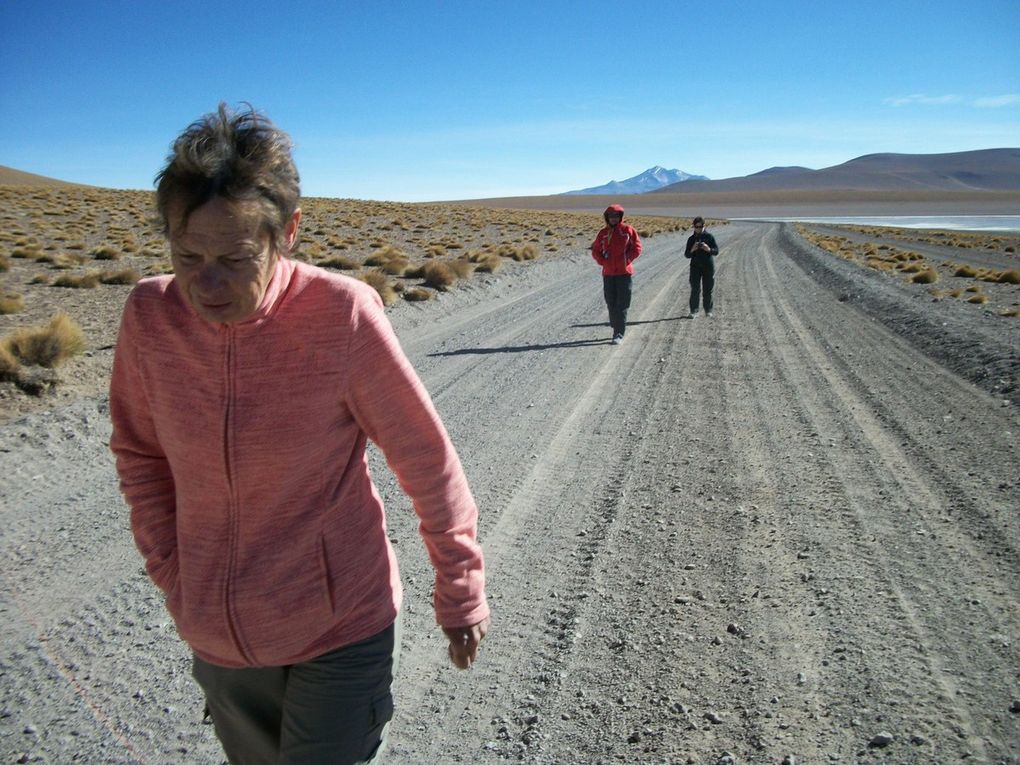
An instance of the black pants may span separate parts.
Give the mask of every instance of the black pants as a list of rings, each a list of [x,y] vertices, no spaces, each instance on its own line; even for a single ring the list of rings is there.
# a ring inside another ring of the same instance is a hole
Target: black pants
[[[376,635],[301,664],[278,667],[226,669],[193,657],[193,675],[204,692],[215,730],[231,765],[334,765],[377,762],[385,745],[387,727],[393,712],[391,684],[398,660],[400,644],[400,616],[397,622]]]
[[[709,257],[704,259],[692,259],[690,267],[690,284],[691,288],[690,299],[690,312],[696,312],[699,308],[699,300],[703,291],[703,301],[706,312],[711,312],[713,308],[714,266],[714,259]]]
[[[618,335],[623,336],[626,328],[627,312],[630,306],[632,289],[632,276],[628,274],[622,275],[603,275],[605,301],[607,305],[609,316],[609,322],[612,328],[614,336]]]

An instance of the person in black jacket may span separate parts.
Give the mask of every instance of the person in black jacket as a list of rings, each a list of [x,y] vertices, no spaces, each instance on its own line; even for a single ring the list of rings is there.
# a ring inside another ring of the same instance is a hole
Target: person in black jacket
[[[690,319],[698,317],[700,299],[703,292],[705,315],[711,318],[713,307],[712,293],[714,285],[714,259],[718,254],[719,250],[713,235],[705,231],[704,219],[700,216],[693,219],[693,233],[686,242],[685,257],[690,259]]]

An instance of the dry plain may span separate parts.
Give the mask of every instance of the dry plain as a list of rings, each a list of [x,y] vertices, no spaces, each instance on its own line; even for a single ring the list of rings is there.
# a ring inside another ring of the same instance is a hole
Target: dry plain
[[[469,275],[415,303],[398,297],[424,278],[389,274],[400,289],[389,315],[457,444],[480,506],[495,624],[474,670],[460,674],[449,668],[428,608],[431,578],[412,512],[378,454],[372,458],[407,586],[406,616],[391,763],[1017,763],[1020,750],[1020,413],[1020,320],[1007,314],[1020,303],[1020,286],[988,275],[1018,269],[1017,236],[957,236],[757,223],[719,224],[718,311],[713,320],[686,320],[686,268],[679,220],[638,219],[649,240],[638,265],[630,329],[623,346],[608,346],[598,271],[585,249],[598,223],[599,201],[587,212],[529,211],[308,199],[303,252],[315,262],[400,250],[412,270],[429,261],[498,259],[494,270]],[[65,309],[86,333],[86,351],[57,370],[58,382],[42,396],[29,396],[12,381],[0,383],[3,536],[0,617],[0,756],[3,762],[207,763],[220,761],[180,644],[135,555],[108,453],[104,389],[126,285],[53,287],[59,275],[133,269],[142,275],[166,268],[162,244],[146,223],[147,193],[6,188],[0,292],[22,295],[24,309],[0,317],[0,336]],[[892,248],[918,254],[938,276],[933,284],[913,281],[918,272],[867,263],[870,250],[889,256]]]

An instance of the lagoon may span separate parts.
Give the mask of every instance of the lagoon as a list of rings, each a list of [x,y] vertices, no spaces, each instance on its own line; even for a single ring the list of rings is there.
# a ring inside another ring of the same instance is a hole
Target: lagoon
[[[730,220],[748,220],[778,222],[792,222],[895,227],[917,229],[941,229],[965,231],[991,231],[1020,232],[1020,215],[972,215],[968,216],[855,216],[833,217],[786,217],[734,218]]]

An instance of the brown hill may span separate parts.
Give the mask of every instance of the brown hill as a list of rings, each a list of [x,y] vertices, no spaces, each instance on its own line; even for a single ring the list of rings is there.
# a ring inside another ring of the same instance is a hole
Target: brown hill
[[[891,192],[896,191],[1020,191],[1020,148],[1000,148],[941,154],[876,154],[866,155],[832,167],[816,170],[798,167],[783,167],[771,168],[748,176],[708,181],[687,181],[659,189],[649,194],[702,194],[714,192],[751,192],[835,189]]]
[[[29,186],[54,186],[71,187],[80,185],[43,176],[22,171],[12,168],[0,165],[0,185]]]

